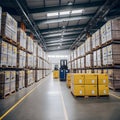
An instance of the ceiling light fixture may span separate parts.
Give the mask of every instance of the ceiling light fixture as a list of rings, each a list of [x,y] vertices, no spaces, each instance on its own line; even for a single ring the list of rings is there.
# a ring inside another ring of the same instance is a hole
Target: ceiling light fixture
[[[69,7],[71,5],[73,5],[73,2],[69,1],[68,2]]]
[[[70,14],[70,11],[64,11],[60,12],[60,15],[66,15]]]
[[[58,16],[58,12],[53,12],[55,13],[47,13],[48,18],[49,17],[54,16]]]
[[[77,10],[72,10],[72,14],[76,14],[81,13],[84,11],[81,9]]]

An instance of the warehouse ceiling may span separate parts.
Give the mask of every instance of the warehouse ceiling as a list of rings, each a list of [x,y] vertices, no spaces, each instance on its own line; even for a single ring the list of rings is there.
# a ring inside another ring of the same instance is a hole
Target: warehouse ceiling
[[[41,45],[45,51],[52,51],[68,49],[73,49],[78,46],[83,42],[84,42],[86,38],[86,34],[88,35],[93,33],[94,32],[99,28],[108,20],[119,16],[120,12],[120,4],[119,0],[68,0],[0,0],[0,5],[4,8],[3,11],[7,11],[16,18],[19,22],[23,22],[26,24],[27,28],[27,32],[33,32],[35,37]]]

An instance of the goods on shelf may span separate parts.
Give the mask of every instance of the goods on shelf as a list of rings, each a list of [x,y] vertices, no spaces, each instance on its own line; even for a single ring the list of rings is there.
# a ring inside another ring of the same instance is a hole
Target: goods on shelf
[[[42,70],[36,70],[35,73],[36,71],[36,75],[35,82],[38,82],[41,78],[42,80]]]
[[[35,81],[34,74],[34,70],[26,70],[25,73],[25,87],[27,87],[34,83]]]
[[[114,40],[120,40],[120,20],[113,19],[115,20],[111,20],[106,23],[106,31],[107,41]]]
[[[85,43],[84,43],[80,46],[81,56],[83,56],[85,55]]]
[[[26,61],[27,59],[26,66],[27,67],[33,67],[33,55],[28,53],[27,52],[27,57]]]
[[[96,41],[96,45],[95,43],[96,47],[100,47],[101,45],[101,39],[100,30],[98,29],[95,33]]]
[[[10,71],[10,91],[11,93],[16,91],[16,71]]]
[[[93,49],[96,48],[96,34],[94,34],[96,33],[92,34],[92,47]]]
[[[101,44],[107,43],[106,42],[107,39],[106,34],[106,25],[103,25],[100,30],[101,34]]]
[[[81,68],[85,68],[85,61],[86,61],[84,56],[83,58],[82,56],[81,61]]]
[[[26,41],[27,46],[28,47],[26,47],[29,52],[33,53],[33,39],[31,37],[27,36],[27,43]]]
[[[98,49],[96,52],[97,56],[96,54],[97,60],[97,64],[96,62],[97,67],[101,67],[102,65],[102,53],[101,49]]]
[[[15,66],[16,68],[17,64],[17,47],[13,46],[12,47],[12,66]],[[8,59],[9,59],[9,58],[8,57]]]
[[[102,61],[103,65],[107,65],[108,60],[107,57],[107,47],[103,47],[105,48],[102,48]]]
[[[7,42],[4,42],[1,38],[0,40],[0,65],[2,66],[3,65],[7,65],[7,57],[8,51],[7,50],[8,46]]]
[[[86,39],[88,40],[85,41],[85,52],[87,53],[92,51],[92,38],[90,37]]]
[[[18,67],[21,68],[25,68],[26,64],[26,52],[25,52],[21,50],[18,51],[17,59]]]
[[[118,69],[108,69],[103,71],[105,72],[103,73],[107,73],[109,77],[109,87],[115,90],[118,89],[120,89],[120,70]]]
[[[97,66],[97,52],[95,50],[93,53],[93,66]]]
[[[10,93],[10,71],[1,71],[0,74],[0,79],[1,77],[0,84],[0,98],[3,98]]]
[[[7,37],[7,38],[12,40],[16,42],[17,42],[17,23],[14,18],[10,15],[8,14],[10,13],[4,12],[2,15],[2,27],[1,32],[2,36]]]
[[[26,34],[22,29],[18,29],[17,36],[17,41],[21,47],[22,47],[26,49],[26,40],[27,38]]]
[[[78,64],[78,68],[81,68],[81,59],[80,58],[77,60]]]
[[[23,70],[21,71],[17,71],[16,74],[16,89],[17,91],[25,87],[25,71]]]
[[[87,56],[86,54],[86,67],[92,67],[93,65],[93,55],[92,54],[88,54]]]

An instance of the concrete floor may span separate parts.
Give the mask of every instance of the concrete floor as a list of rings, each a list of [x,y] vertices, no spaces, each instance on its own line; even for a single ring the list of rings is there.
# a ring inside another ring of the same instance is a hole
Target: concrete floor
[[[120,99],[118,99],[112,96],[108,97],[103,97],[99,98],[93,97],[87,99],[79,97],[76,98],[71,95],[70,91],[66,86],[65,82],[60,82],[57,80],[53,80],[51,75],[45,79],[40,81],[40,82],[44,82],[38,87],[27,97],[14,109],[2,119],[5,120],[120,120]],[[4,100],[0,100],[0,117],[20,99],[36,86],[37,83],[32,86],[22,90],[16,93]],[[114,93],[112,94],[120,95],[120,93],[111,92]]]

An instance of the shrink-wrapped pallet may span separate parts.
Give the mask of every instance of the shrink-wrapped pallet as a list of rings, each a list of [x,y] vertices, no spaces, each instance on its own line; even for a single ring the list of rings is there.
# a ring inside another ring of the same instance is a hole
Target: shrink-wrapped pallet
[[[94,34],[96,33],[92,34],[92,49],[96,48],[96,34]]]
[[[101,49],[100,49],[96,51],[97,53],[97,66],[100,67],[102,66],[102,53]]]
[[[88,54],[87,56],[86,54],[86,67],[92,67],[93,65],[93,55],[92,54]]]
[[[87,53],[92,51],[92,38],[90,37],[86,39],[88,40],[85,41],[85,52]]]
[[[12,40],[16,42],[17,42],[17,22],[15,20],[9,13],[5,12],[2,14],[2,26],[1,33],[3,37],[7,37],[7,38]]]
[[[100,30],[101,34],[101,44],[102,44],[106,43],[107,39],[106,34],[106,25],[103,25]]]
[[[81,60],[81,68],[85,68],[85,57],[82,57]]]
[[[108,61],[108,59],[107,55],[108,57],[107,52],[107,47],[103,47],[105,48],[102,48],[102,61],[103,65],[107,65]]]
[[[17,41],[21,47],[25,48],[26,50],[26,43],[27,39],[26,41],[27,37],[26,34],[22,29],[18,29],[17,36]]]
[[[95,50],[93,53],[93,66],[97,66],[97,52]]]
[[[95,33],[96,39],[96,47],[100,47],[101,45],[101,36],[99,28]]]

